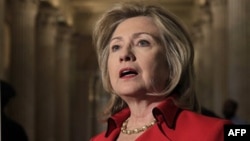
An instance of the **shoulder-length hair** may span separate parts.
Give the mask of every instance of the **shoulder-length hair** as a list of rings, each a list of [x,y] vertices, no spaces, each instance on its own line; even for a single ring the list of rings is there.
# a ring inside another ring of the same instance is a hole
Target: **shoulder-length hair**
[[[103,86],[106,91],[112,94],[109,105],[105,114],[108,116],[114,114],[122,109],[127,106],[125,102],[119,97],[115,94],[113,90],[111,85],[107,67],[107,62],[109,54],[108,49],[110,39],[117,26],[126,19],[134,17],[141,16],[151,17],[155,23],[161,33],[160,37],[161,43],[165,49],[165,53],[167,60],[166,64],[169,69],[168,76],[169,80],[163,92],[158,95],[164,95],[167,97],[174,94],[175,103],[182,108],[197,111],[199,110],[199,106],[194,90],[194,81],[193,66],[194,50],[189,36],[183,25],[178,21],[176,17],[162,7],[154,5],[148,5],[140,3],[120,3],[112,8],[102,15],[95,25],[93,33],[93,42],[96,49],[98,60],[102,78]]]

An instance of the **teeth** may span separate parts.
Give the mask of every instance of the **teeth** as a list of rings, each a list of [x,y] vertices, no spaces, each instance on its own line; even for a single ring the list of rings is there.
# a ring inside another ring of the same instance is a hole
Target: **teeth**
[[[122,77],[126,75],[137,74],[137,72],[130,70],[124,70],[123,72],[122,70],[121,77]]]
[[[121,73],[127,73],[131,71],[128,70],[126,70]]]
[[[131,71],[127,70],[122,72],[122,76],[123,76],[127,75],[131,73]]]

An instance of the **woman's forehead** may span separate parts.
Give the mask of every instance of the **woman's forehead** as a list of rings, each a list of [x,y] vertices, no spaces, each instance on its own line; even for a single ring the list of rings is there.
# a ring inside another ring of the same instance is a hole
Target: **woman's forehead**
[[[159,30],[153,19],[153,18],[145,16],[137,16],[139,17],[135,17],[129,18],[120,23],[115,30],[112,36],[112,38],[119,37],[122,33],[122,35],[127,34],[144,33],[152,34],[154,35],[159,34]]]

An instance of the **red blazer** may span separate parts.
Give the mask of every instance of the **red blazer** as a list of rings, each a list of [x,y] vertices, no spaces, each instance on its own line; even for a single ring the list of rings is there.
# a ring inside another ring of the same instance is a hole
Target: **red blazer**
[[[231,124],[230,121],[217,118],[208,117],[191,111],[181,109],[176,107],[172,99],[168,98],[163,102],[155,108],[154,108],[152,112],[154,116],[158,123],[148,129],[140,136],[135,141],[223,141],[224,137],[223,128],[225,124]],[[115,141],[119,135],[121,126],[124,121],[129,117],[130,113],[129,108],[124,109],[110,118],[108,120],[108,126],[107,131],[103,132],[96,136],[91,139],[91,141]]]

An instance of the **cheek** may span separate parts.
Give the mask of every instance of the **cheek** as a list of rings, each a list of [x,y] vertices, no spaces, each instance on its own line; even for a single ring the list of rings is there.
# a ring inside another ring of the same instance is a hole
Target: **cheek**
[[[150,75],[150,76],[152,80],[151,80],[153,84],[152,85],[159,90],[162,90],[165,86],[166,88],[166,85],[168,77],[168,69],[167,64],[164,58],[162,57],[156,57],[155,61],[151,63],[154,63],[151,65],[150,72],[149,71]]]
[[[168,75],[166,69],[163,68],[158,66],[157,68],[156,66],[154,70],[152,70],[151,74],[150,78],[151,76],[150,82],[149,80],[150,86],[153,90],[153,91],[158,92],[162,92],[160,91],[164,90],[167,85],[167,81]]]
[[[159,64],[160,66],[158,68],[159,72],[158,70],[158,73],[157,73],[160,85],[159,85],[161,88],[160,89],[162,89],[162,87],[165,87],[166,87],[168,78],[169,76],[169,71],[167,65],[167,63],[165,62],[163,62]]]
[[[162,76],[162,79],[166,80],[168,78],[168,74],[169,70],[168,71],[167,61],[165,57],[165,55],[164,57],[161,53],[161,57],[159,54],[158,60],[158,64],[157,68],[158,72],[158,76],[159,74],[161,78]]]
[[[114,79],[116,72],[115,74],[116,64],[112,61],[113,60],[109,58],[107,62],[107,68],[111,83],[112,83],[112,80]]]
[[[155,65],[151,66],[150,71],[149,73],[151,78],[152,78],[158,82],[160,81],[161,83],[162,81],[167,79],[167,74],[168,76],[167,72],[168,72],[166,68],[166,67],[163,66],[163,64],[153,64]]]
[[[159,81],[160,79],[161,81],[161,82],[165,84],[166,80],[167,82],[168,76],[168,71],[167,67],[163,66],[160,66],[158,70],[159,70],[157,73]],[[164,65],[166,65],[165,63]]]

